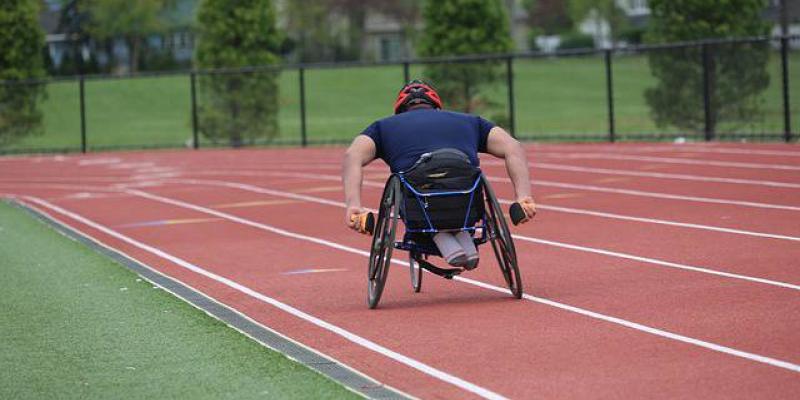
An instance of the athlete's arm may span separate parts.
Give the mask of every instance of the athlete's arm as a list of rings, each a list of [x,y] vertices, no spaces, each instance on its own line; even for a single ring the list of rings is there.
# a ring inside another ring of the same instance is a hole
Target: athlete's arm
[[[531,195],[530,180],[527,160],[525,151],[521,144],[503,129],[499,127],[495,127],[490,130],[487,140],[487,152],[496,157],[504,159],[507,172],[512,182],[515,193],[515,201],[520,203],[528,218],[522,222],[525,222],[536,214],[535,204]]]
[[[349,148],[346,150],[342,167],[342,177],[345,197],[346,209],[346,225],[352,229],[357,230],[357,225],[352,216],[357,216],[366,211],[361,205],[362,167],[370,163],[376,156],[376,146],[372,139],[365,135],[358,135],[353,141]]]

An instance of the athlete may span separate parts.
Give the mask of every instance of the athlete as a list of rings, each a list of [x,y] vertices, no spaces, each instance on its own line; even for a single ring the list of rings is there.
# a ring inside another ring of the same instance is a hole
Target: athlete
[[[456,149],[466,154],[473,165],[479,166],[478,152],[487,153],[505,160],[506,169],[514,187],[515,199],[522,207],[525,216],[521,222],[529,221],[536,213],[535,203],[531,196],[528,166],[525,152],[520,143],[503,129],[478,116],[442,110],[442,102],[438,94],[432,86],[422,80],[412,80],[401,88],[394,106],[395,115],[374,122],[355,138],[345,154],[343,162],[343,181],[346,205],[345,223],[352,229],[365,233],[359,221],[366,211],[361,202],[362,168],[378,157],[388,164],[392,172],[406,171],[424,154],[446,148]],[[433,238],[442,255],[449,264],[467,269],[475,268],[478,263],[478,253],[468,232],[457,233],[439,232]]]

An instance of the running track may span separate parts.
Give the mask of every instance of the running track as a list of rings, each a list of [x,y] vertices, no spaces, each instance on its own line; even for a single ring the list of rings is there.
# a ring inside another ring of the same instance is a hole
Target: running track
[[[513,229],[527,297],[516,301],[503,291],[502,279],[487,246],[480,267],[451,282],[426,274],[422,293],[412,294],[404,253],[397,253],[379,309],[367,310],[365,268],[369,239],[345,229],[338,170],[342,148],[133,152],[80,155],[0,158],[0,196],[15,198],[247,315],[254,320],[402,392],[418,398],[800,398],[800,147],[776,144],[603,144],[599,145],[532,145],[527,147],[539,214],[534,222]],[[388,170],[375,162],[365,172],[364,205],[375,207]],[[513,196],[501,162],[485,157],[482,164],[502,200]]]

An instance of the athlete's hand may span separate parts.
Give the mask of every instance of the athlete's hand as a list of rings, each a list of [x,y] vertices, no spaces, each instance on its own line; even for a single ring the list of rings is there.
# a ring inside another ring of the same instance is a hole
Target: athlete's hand
[[[362,223],[360,223],[361,215],[366,213],[368,211],[360,205],[354,205],[352,206],[347,206],[345,220],[346,225],[350,228],[360,233],[368,233],[361,230]]]
[[[531,220],[537,213],[536,209],[536,205],[532,197],[527,196],[525,197],[519,198],[515,201],[520,204],[521,207],[525,214],[525,218],[524,218],[518,223],[525,223]]]

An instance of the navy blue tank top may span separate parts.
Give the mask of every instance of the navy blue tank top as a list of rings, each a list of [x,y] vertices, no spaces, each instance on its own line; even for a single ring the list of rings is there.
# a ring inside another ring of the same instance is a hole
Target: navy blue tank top
[[[478,116],[454,112],[431,109],[412,110],[376,121],[366,128],[362,134],[371,138],[375,143],[377,151],[376,155],[389,165],[392,172],[403,171],[411,167],[422,154],[445,148],[456,148],[468,155],[473,165],[479,166],[478,152],[486,152],[488,133],[496,125]]]

